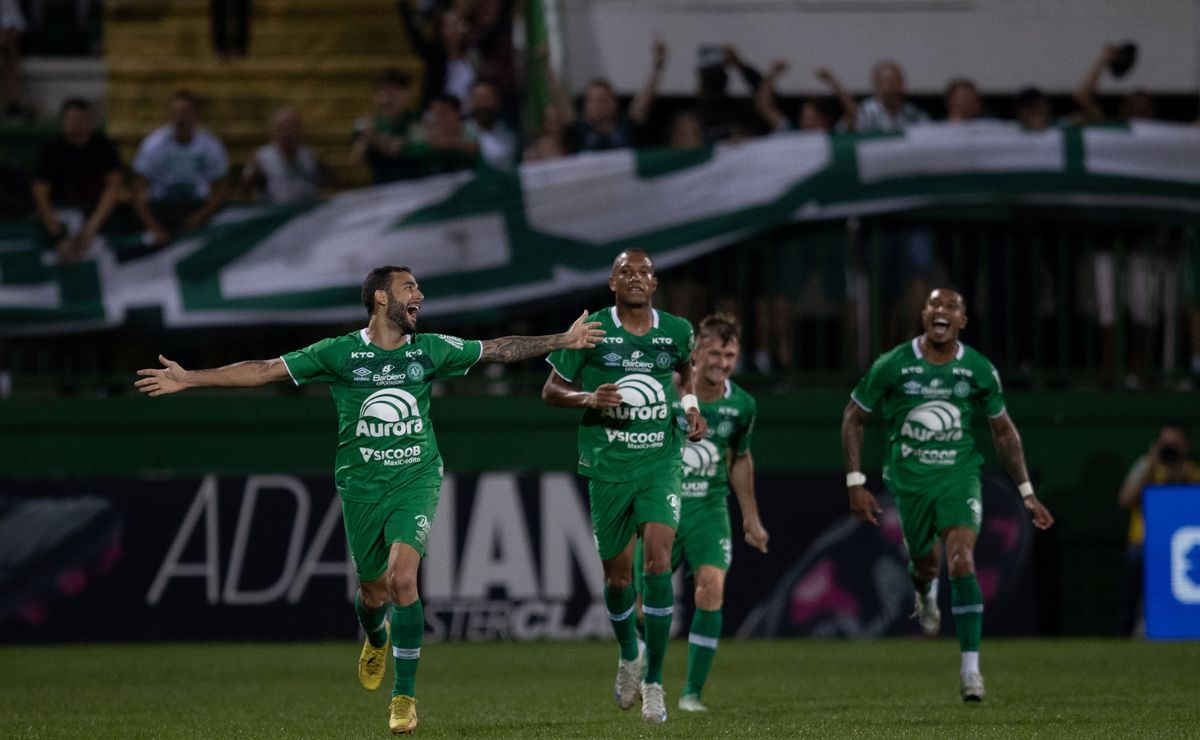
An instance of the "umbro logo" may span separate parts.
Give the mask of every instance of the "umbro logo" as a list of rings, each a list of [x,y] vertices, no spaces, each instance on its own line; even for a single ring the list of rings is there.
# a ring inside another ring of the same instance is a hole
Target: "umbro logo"
[[[359,367],[353,371],[354,375],[359,379],[364,379],[371,374],[371,370],[364,367]]]
[[[619,354],[615,353],[610,353],[602,357],[606,365],[618,366],[622,358]]]

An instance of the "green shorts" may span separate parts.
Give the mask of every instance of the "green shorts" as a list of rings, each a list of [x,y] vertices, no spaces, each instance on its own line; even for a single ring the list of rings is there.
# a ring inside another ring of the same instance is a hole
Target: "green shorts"
[[[727,572],[732,562],[732,544],[730,520],[726,498],[721,498],[684,499],[680,521],[671,554],[671,571],[674,572],[685,559],[688,566],[687,575],[691,576],[700,565],[712,566]],[[635,588],[641,589],[641,575],[644,563],[643,543],[640,538],[637,543],[634,562]]]
[[[410,544],[423,558],[427,541],[436,513],[442,476],[430,476],[429,479],[418,481],[395,492],[375,504],[342,500],[343,521],[350,553],[358,578],[365,582],[374,580],[384,575],[387,569],[392,543]]]
[[[677,464],[631,481],[615,482],[589,479],[589,503],[595,541],[601,560],[608,560],[622,553],[641,525],[647,522],[658,522],[676,529],[680,520],[682,465]]]
[[[911,559],[926,556],[931,550],[940,532],[950,526],[964,526],[978,534],[982,516],[981,486],[978,474],[967,476],[953,476],[934,479],[927,485],[919,489],[902,489],[889,485],[895,500],[901,523],[903,536]]]

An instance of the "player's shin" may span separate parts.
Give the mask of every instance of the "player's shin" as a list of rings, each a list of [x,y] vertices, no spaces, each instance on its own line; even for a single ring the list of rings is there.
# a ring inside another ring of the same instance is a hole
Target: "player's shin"
[[[699,697],[706,681],[713,662],[722,626],[722,612],[719,608],[711,611],[697,608],[694,613],[689,635],[689,644],[687,682],[683,694],[692,694]]]
[[[950,579],[952,612],[957,636],[964,659],[964,672],[978,672],[977,660],[981,638],[983,610],[984,606],[982,594],[975,573],[971,573]],[[969,661],[976,663],[971,671],[967,671]]]
[[[423,604],[419,599],[406,606],[394,606],[392,614],[391,631],[393,654],[395,663],[393,695],[415,696],[415,678],[419,663],[422,639],[424,632]]]
[[[670,571],[656,574],[644,574],[643,603],[643,611],[645,619],[647,664],[645,678],[646,683],[662,684],[662,673],[673,613],[674,595]]]
[[[635,660],[638,654],[637,639],[635,628],[635,589],[631,586],[627,586],[622,589],[616,589],[606,586],[604,590],[604,597],[609,616],[620,650],[620,656],[622,660]]]
[[[386,602],[377,609],[369,609],[362,602],[362,595],[361,590],[355,593],[354,606],[357,618],[370,644],[377,648],[382,646],[387,638],[386,623],[388,606]]]

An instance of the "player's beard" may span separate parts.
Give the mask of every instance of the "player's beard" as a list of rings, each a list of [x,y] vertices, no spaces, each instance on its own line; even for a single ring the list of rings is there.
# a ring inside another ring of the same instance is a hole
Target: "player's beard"
[[[401,329],[405,335],[411,335],[415,333],[416,323],[415,319],[408,314],[407,307],[392,299],[388,305],[386,315],[388,319]]]

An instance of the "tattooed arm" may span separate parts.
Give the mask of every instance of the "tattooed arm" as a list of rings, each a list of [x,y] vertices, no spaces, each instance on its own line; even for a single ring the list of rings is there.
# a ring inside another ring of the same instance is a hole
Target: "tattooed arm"
[[[997,416],[989,419],[995,447],[1006,470],[1015,483],[1019,485],[1030,483],[1019,432],[1006,411]],[[1032,514],[1034,525],[1040,529],[1047,529],[1052,525],[1054,520],[1051,514],[1034,494],[1023,496],[1025,507]]]
[[[209,386],[232,387],[249,387],[258,386],[288,378],[289,373],[282,359],[244,361],[212,369],[188,371],[177,363],[160,355],[159,360],[164,365],[162,369],[152,368],[139,370],[137,374],[144,377],[135,383],[140,392],[155,396],[178,392],[190,387]]]
[[[537,336],[510,336],[483,341],[480,362],[515,362],[561,349],[581,349],[594,347],[606,333],[599,328],[600,322],[585,322],[587,312],[586,309],[567,331],[561,334]]]

